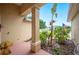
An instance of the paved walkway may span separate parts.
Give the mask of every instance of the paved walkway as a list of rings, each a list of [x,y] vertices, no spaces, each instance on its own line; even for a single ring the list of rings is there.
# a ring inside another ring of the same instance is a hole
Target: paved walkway
[[[50,55],[50,54],[43,50],[42,49],[36,53],[30,53],[31,49],[31,42],[30,41],[28,42],[20,42],[16,43],[10,48],[11,50],[11,55]]]

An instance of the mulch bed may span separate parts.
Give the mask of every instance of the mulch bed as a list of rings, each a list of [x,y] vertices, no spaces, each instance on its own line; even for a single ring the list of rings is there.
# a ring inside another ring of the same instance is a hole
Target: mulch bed
[[[60,55],[75,55],[73,54],[74,48],[72,45],[66,45],[60,44],[60,51],[61,49]],[[50,47],[48,46],[42,46],[42,49],[49,53],[53,55],[57,55],[53,53],[54,51],[53,52],[51,45]]]

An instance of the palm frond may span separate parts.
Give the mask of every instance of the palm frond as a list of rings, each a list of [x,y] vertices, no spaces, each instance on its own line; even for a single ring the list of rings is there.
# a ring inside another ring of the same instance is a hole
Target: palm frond
[[[59,4],[55,3],[52,8],[51,11],[52,15],[53,14],[56,12],[57,6]]]

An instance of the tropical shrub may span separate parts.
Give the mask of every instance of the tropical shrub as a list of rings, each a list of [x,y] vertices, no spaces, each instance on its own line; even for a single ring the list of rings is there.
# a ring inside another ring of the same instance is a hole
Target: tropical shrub
[[[10,51],[9,47],[12,46],[12,42],[8,40],[5,41],[0,44],[0,52],[1,50],[0,54],[5,55],[7,55],[11,53],[11,49]]]
[[[52,35],[51,34],[51,31],[48,31],[48,36]]]
[[[51,36],[51,31],[48,31],[48,36]],[[54,37],[54,31],[52,29],[52,37]]]
[[[65,39],[66,41],[69,36],[68,33],[69,35],[70,29],[66,27],[66,28],[61,27],[63,26],[57,26],[54,31],[54,34],[56,39],[58,43],[61,43],[65,41]]]
[[[44,29],[47,28],[46,23],[46,22],[41,19],[40,20],[40,24],[39,22],[40,28],[40,29]]]
[[[44,32],[40,32],[40,37],[41,43],[42,45],[46,43],[46,38],[47,40],[48,35],[46,31],[42,31]]]

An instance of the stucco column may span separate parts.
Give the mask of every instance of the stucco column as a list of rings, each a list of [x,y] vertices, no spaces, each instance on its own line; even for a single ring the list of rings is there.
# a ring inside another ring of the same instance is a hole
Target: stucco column
[[[40,47],[41,43],[40,45],[41,41],[40,43],[39,30],[39,7],[38,9],[35,5],[33,8],[32,6],[32,39],[31,50],[32,52],[36,52],[40,50],[41,46]]]

